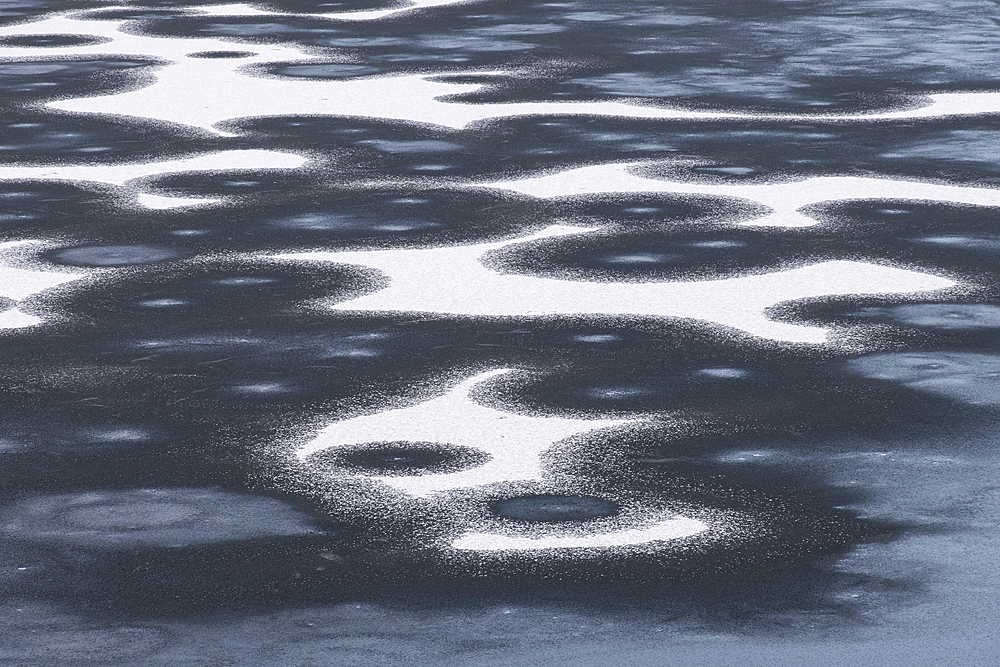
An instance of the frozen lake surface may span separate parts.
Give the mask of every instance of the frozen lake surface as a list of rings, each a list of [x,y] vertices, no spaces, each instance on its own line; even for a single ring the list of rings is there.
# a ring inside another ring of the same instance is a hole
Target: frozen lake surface
[[[995,65],[1000,11],[993,2],[780,2],[415,0],[263,0],[242,5],[199,0],[7,0],[0,10],[0,664],[30,667],[109,665],[586,665],[994,665],[1000,637],[1000,493],[996,479],[1000,417],[1000,81]]]

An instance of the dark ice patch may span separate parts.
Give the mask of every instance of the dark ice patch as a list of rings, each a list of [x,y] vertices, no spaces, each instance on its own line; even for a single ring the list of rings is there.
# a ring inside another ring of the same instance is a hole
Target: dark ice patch
[[[1000,217],[1000,208],[914,200],[854,200],[845,202],[825,203],[808,207],[804,212],[824,223],[831,234],[842,236],[857,248],[857,253],[894,259],[899,262],[926,267],[931,270],[946,271],[968,275],[973,284],[983,284],[983,276],[995,275],[1000,254],[1000,236],[995,229]]]
[[[39,181],[20,181],[16,182],[0,182],[0,238],[7,239],[48,237],[68,229],[78,229],[81,225],[90,224],[98,225],[99,216],[107,215],[115,191],[111,188],[96,186],[77,186],[64,183]]]
[[[580,496],[556,495],[529,495],[498,500],[491,503],[491,511],[497,516],[515,521],[534,522],[579,522],[612,516],[619,511],[616,503],[599,498]]]
[[[898,326],[911,327],[934,330],[955,331],[1000,330],[1000,306],[992,304],[972,303],[912,303],[879,308],[875,307],[860,310],[854,314],[860,318],[868,318],[886,321]]]
[[[285,536],[309,534],[315,531],[309,517],[276,499],[205,488],[172,488],[123,491],[95,491],[29,497],[0,510],[3,519],[1,531],[12,539],[71,543],[92,548],[152,546],[173,547],[222,542],[265,536]]]
[[[38,601],[16,600],[0,608],[0,621],[10,630],[0,640],[0,651],[5,657],[18,664],[32,667],[51,661],[67,664],[104,661],[150,660],[172,643],[170,634],[162,628],[147,626],[141,623],[98,623],[66,612],[57,605],[49,606]]]
[[[406,0],[258,0],[252,3],[253,7],[265,11],[294,14],[299,13],[329,13],[403,7],[407,6]],[[200,6],[219,4],[214,0],[144,0],[142,5],[147,7],[166,8],[196,8]]]
[[[321,188],[325,179],[324,174],[304,173],[300,170],[276,169],[263,169],[261,170],[238,170],[186,172],[151,176],[143,179],[137,179],[133,182],[144,190],[163,194],[167,196],[212,197],[228,197],[289,195],[293,191],[299,191],[305,194],[314,189]]]
[[[150,327],[150,334],[162,334],[167,323],[175,327],[184,322],[209,324],[263,321],[301,310],[306,302],[320,298],[336,299],[374,288],[378,283],[364,272],[335,266],[267,261],[216,260],[212,262],[134,266],[127,277],[109,276],[95,284],[84,287],[70,284],[60,291],[36,296],[31,302],[40,315],[53,310],[67,318],[84,317],[106,322],[109,327]]]
[[[783,420],[797,424],[836,424],[849,420],[857,424],[873,424],[889,419],[878,401],[896,400],[890,396],[875,397],[870,382],[844,377],[837,367],[818,357],[790,355],[759,350],[748,357],[735,349],[728,353],[713,352],[692,341],[669,350],[650,341],[626,349],[612,347],[604,350],[593,344],[580,349],[580,356],[561,371],[549,371],[530,378],[502,378],[479,390],[476,399],[491,405],[498,401],[517,409],[546,414],[632,415],[657,413],[686,414],[702,419],[734,421],[753,420],[762,421]]]
[[[1000,407],[1000,354],[993,353],[943,350],[927,350],[878,353],[864,356],[846,362],[847,372],[873,379],[898,383],[911,389],[940,396],[966,404],[994,408]]]
[[[0,25],[7,25],[25,22],[39,19],[46,14],[57,12],[64,12],[70,9],[77,9],[84,10],[106,4],[100,0],[6,0],[0,8]]]
[[[454,472],[482,465],[491,457],[477,449],[447,443],[399,441],[370,443],[363,445],[329,448],[311,455],[307,460],[309,467],[319,470],[347,471],[369,475],[404,476],[447,473]]]
[[[315,63],[274,65],[268,66],[265,71],[275,75],[293,78],[328,79],[339,79],[380,74],[386,72],[388,68],[368,65],[334,62],[336,63]]]
[[[522,231],[539,206],[531,199],[488,190],[406,187],[341,189],[304,187],[297,190],[277,193],[265,188],[254,196],[246,195],[234,205],[181,212],[164,212],[154,216],[146,214],[144,223],[130,228],[127,233],[134,242],[165,244],[195,251],[251,251],[258,250],[289,251],[314,248],[395,247],[422,244],[439,244],[493,239]]]
[[[563,238],[544,239],[490,252],[484,259],[492,268],[505,272],[579,280],[648,282],[652,280],[689,279],[706,279],[774,270],[810,259],[834,255],[813,233],[800,231],[706,226],[697,232],[688,225],[676,225],[671,228],[655,232],[601,232]]]
[[[408,7],[409,3],[405,0],[262,0],[257,4],[261,8],[290,13],[334,13],[358,11],[367,11],[400,8]]]
[[[157,36],[218,37],[233,41],[254,43],[265,42],[270,43],[297,40],[313,43],[330,39],[345,32],[338,22],[291,15],[276,15],[226,17],[222,16],[181,16],[137,24],[134,29],[146,34]]]
[[[22,109],[7,109],[0,120],[0,158],[13,162],[36,164],[61,163],[70,160],[102,163],[125,160],[164,159],[184,153],[210,151],[218,147],[218,141],[205,133],[137,119],[109,119]]]
[[[36,453],[83,454],[103,451],[142,450],[153,450],[163,447],[179,435],[177,430],[152,415],[121,415],[109,418],[99,414],[92,414],[87,417],[62,409],[50,409],[46,415],[39,414],[31,406],[19,405],[15,397],[10,407],[18,406],[18,411],[6,410],[0,414],[0,426],[3,430],[3,451],[10,453]]]
[[[56,34],[40,34],[30,35],[16,35],[0,37],[0,45],[14,47],[63,47],[96,45],[111,42],[110,38],[88,35]]]
[[[178,249],[161,246],[139,245],[96,245],[92,246],[83,246],[46,251],[45,255],[49,260],[56,263],[74,266],[99,267],[115,267],[158,263],[176,260],[184,257],[185,253]]]
[[[159,61],[118,58],[74,60],[67,59],[30,61],[26,60],[0,63],[0,97],[5,105],[15,102],[19,102],[121,92],[138,86],[147,81],[152,67],[158,65]],[[23,134],[16,123],[0,130],[0,144],[7,144]],[[49,129],[43,122],[34,130],[44,137],[46,133],[59,132],[55,128]],[[61,139],[71,146],[79,134],[68,135],[64,133]],[[32,145],[42,148],[45,143],[39,142]],[[86,39],[83,37],[65,36],[74,39]],[[50,46],[72,46],[54,43]],[[4,150],[11,151],[13,146],[6,146]],[[94,39],[95,43],[101,43],[101,39]],[[36,38],[48,37],[43,35]]]
[[[897,349],[920,350],[955,350],[993,352],[1000,346],[1000,322],[996,321],[1000,300],[993,283],[978,287],[962,286],[933,295],[842,296],[804,300],[780,305],[768,310],[768,316],[774,320],[832,328],[835,339],[841,340],[860,350],[876,351]]]

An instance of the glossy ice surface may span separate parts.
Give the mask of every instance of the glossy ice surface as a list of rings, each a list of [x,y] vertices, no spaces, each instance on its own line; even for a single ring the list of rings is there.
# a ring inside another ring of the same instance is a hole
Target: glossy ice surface
[[[0,624],[0,664],[25,665],[658,665],[997,665],[1000,375],[1000,80],[996,70],[998,9],[994,2],[779,2],[415,0],[261,0],[242,5],[199,0],[9,0],[0,4]]]

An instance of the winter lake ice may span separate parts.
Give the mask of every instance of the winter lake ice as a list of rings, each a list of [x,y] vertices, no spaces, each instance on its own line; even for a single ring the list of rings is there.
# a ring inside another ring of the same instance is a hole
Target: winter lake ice
[[[997,663],[1000,375],[1000,109],[995,2],[781,2],[417,0],[10,0],[0,11],[0,663],[16,665],[606,665],[992,665]]]

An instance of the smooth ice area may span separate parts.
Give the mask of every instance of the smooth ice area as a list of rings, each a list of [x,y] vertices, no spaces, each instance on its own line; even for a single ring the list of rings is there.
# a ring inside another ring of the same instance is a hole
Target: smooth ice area
[[[883,313],[892,321],[915,326],[946,330],[965,330],[1000,329],[1000,307],[987,304],[962,304],[937,303],[933,304],[908,304],[882,309]]]
[[[32,497],[22,500],[0,512],[0,534],[12,538],[77,544],[86,546],[175,547],[263,537],[311,534],[317,532],[308,516],[275,499],[208,488],[169,488],[68,493]]]
[[[869,355],[848,362],[847,367],[850,371],[869,378],[893,381],[915,390],[928,392],[973,405],[1000,406],[1000,355],[969,352],[934,351],[930,352],[900,352]]]

